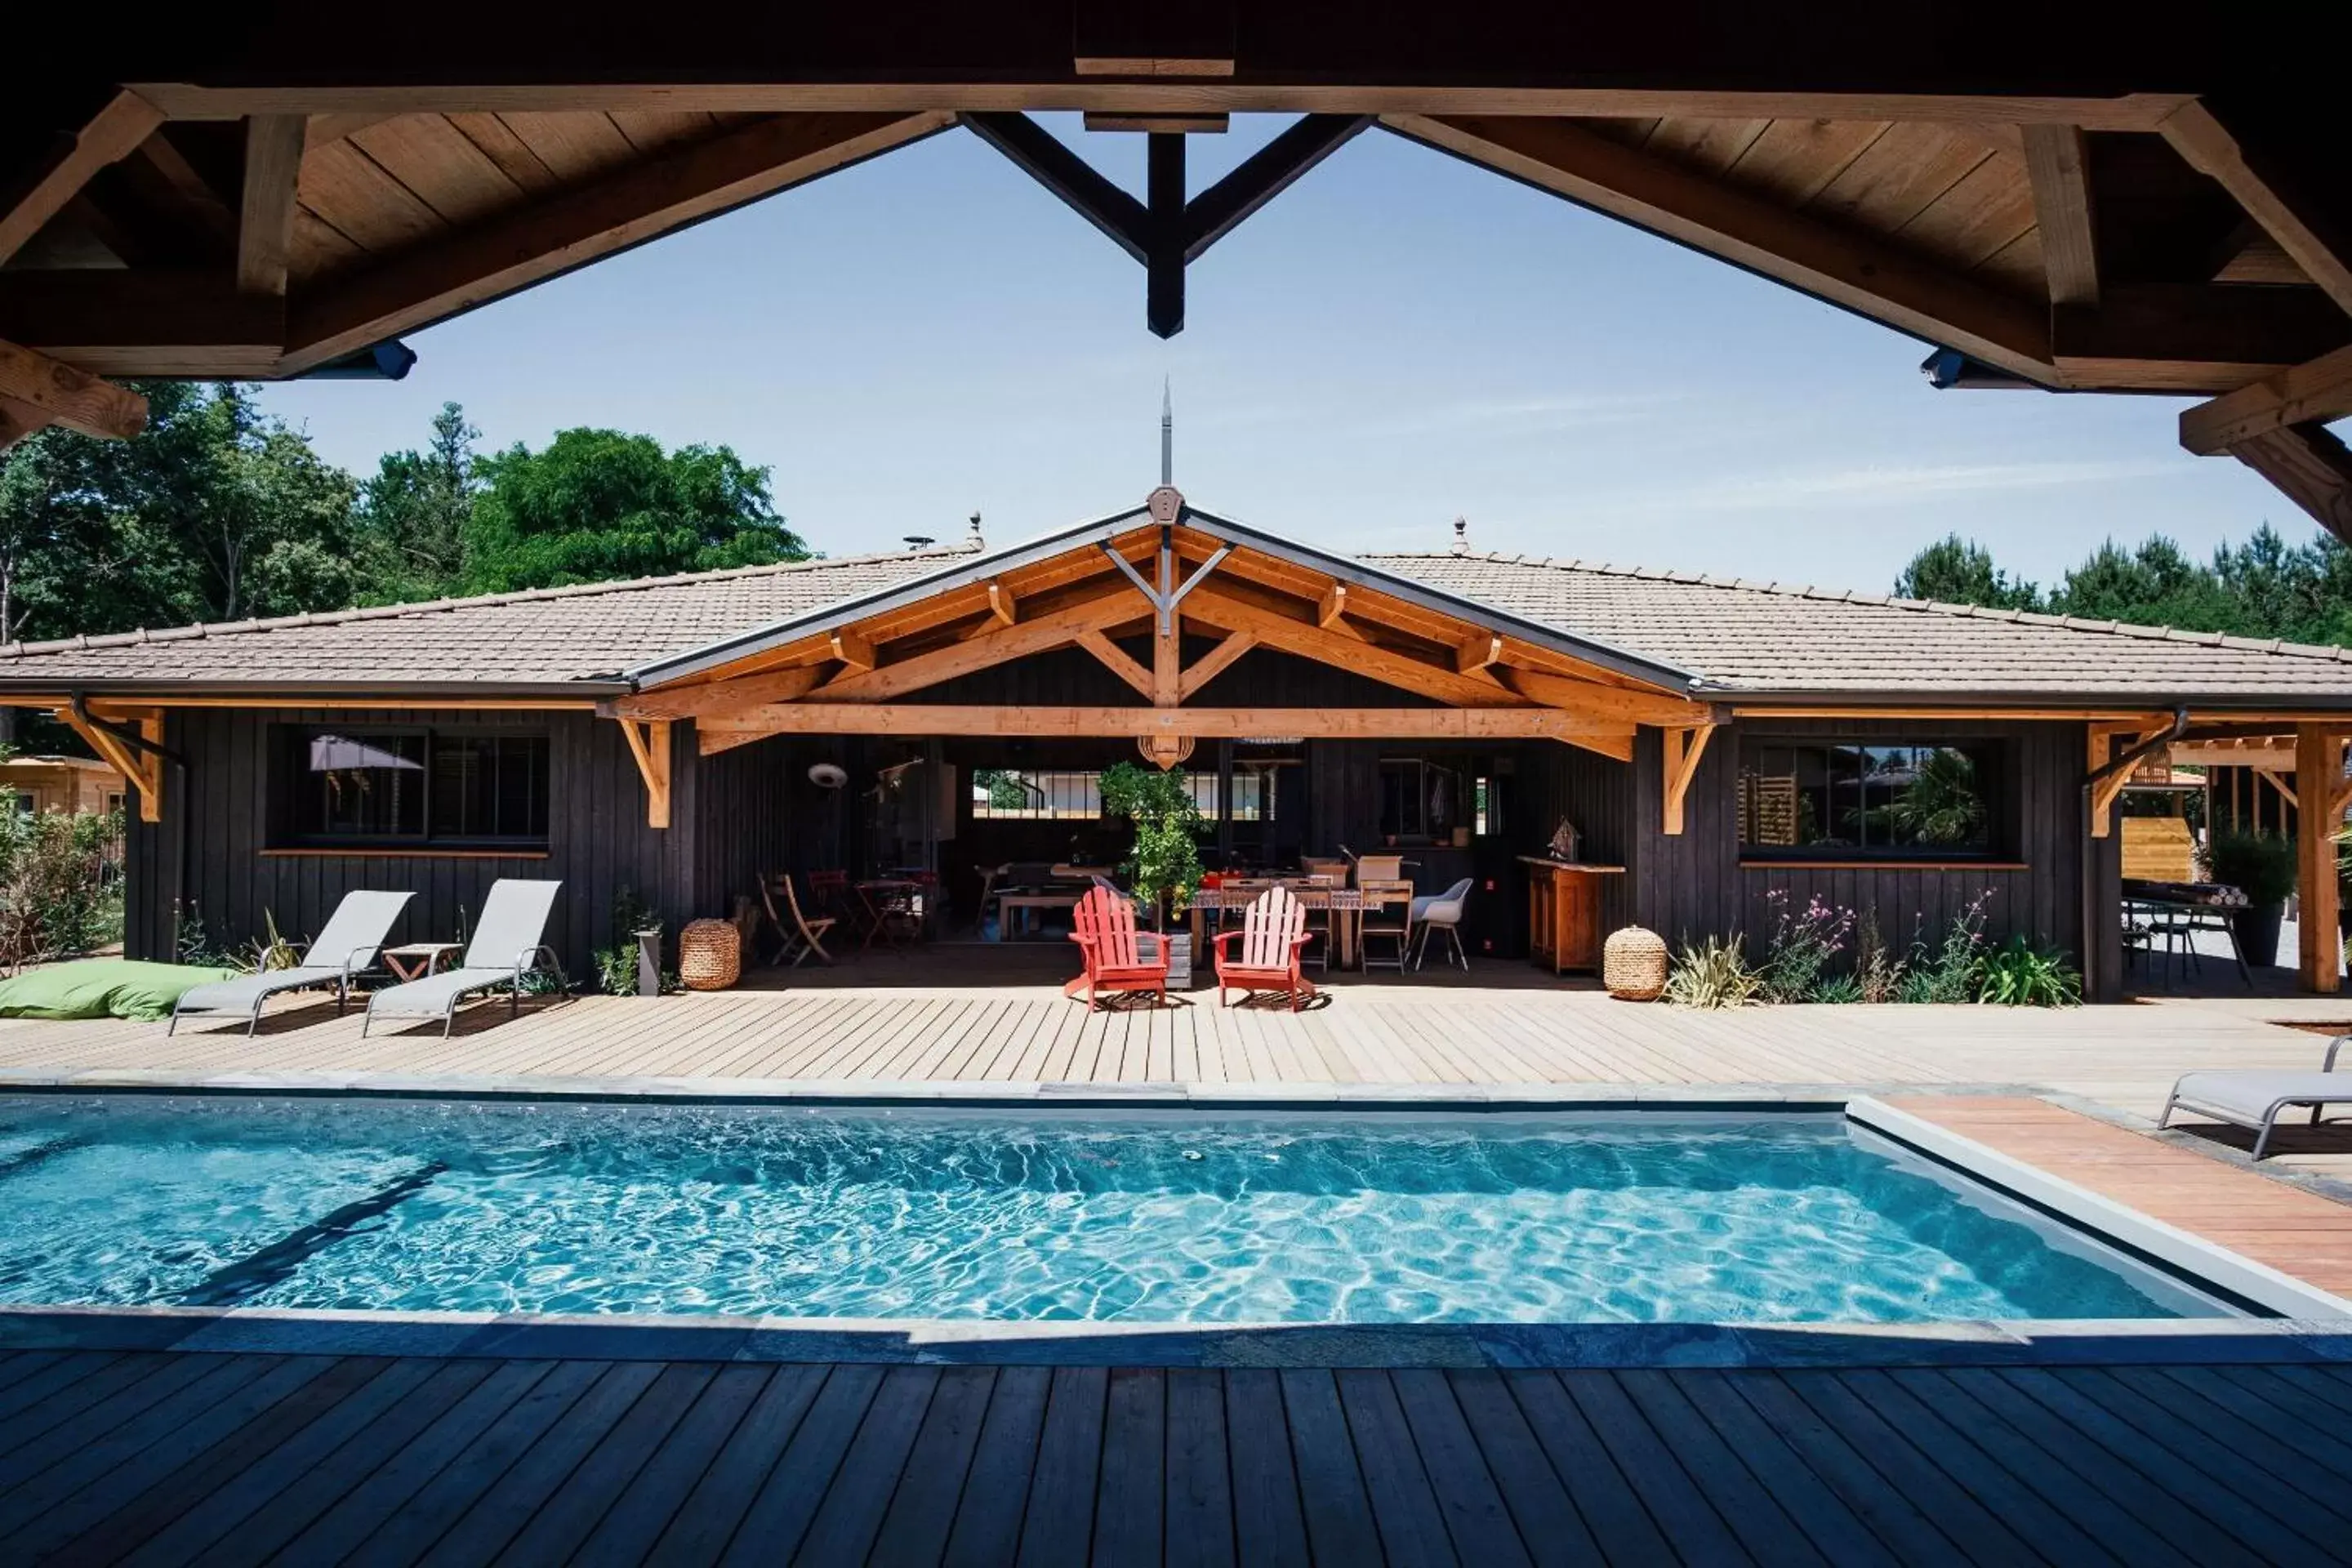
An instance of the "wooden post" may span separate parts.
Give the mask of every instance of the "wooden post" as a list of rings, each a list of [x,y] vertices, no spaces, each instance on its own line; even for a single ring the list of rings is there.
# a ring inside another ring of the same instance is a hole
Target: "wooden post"
[[[2297,839],[2299,960],[2304,987],[2314,992],[2335,993],[2340,989],[2341,953],[2336,833],[2338,824],[2331,819],[2331,804],[2340,797],[2344,738],[2339,734],[2320,725],[2304,724],[2296,729],[2296,796],[2299,802]]]

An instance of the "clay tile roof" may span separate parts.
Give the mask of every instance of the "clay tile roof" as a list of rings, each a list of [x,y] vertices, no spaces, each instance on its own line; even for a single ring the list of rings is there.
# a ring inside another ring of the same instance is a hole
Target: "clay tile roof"
[[[383,683],[388,681],[520,685],[614,679],[626,668],[752,627],[905,582],[976,548],[967,542],[914,552],[740,568],[160,630],[15,645],[0,649],[0,679]]]
[[[1704,688],[1727,693],[1998,694],[2033,699],[2140,697],[2158,705],[2190,698],[2352,700],[2352,650],[1883,596],[1582,563],[1538,564],[1475,552],[1373,554],[1366,564],[1703,675]]]

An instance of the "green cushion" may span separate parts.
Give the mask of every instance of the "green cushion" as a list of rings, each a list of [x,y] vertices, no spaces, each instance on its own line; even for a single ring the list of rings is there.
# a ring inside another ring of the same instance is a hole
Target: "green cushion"
[[[0,982],[0,1016],[63,1019],[108,1017],[156,1020],[169,1017],[181,995],[194,987],[235,978],[236,970],[110,959],[91,959],[38,967]]]

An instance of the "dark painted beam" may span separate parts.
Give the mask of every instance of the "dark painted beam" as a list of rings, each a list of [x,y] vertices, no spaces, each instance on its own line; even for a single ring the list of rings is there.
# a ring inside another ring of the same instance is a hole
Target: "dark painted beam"
[[[1024,113],[974,112],[961,116],[964,124],[1139,262],[1150,263],[1150,221],[1143,205],[1102,174]]]
[[[1337,150],[1373,123],[1373,116],[1309,113],[1297,121],[1187,205],[1184,259],[1189,263]]]
[[[1147,184],[1150,242],[1147,261],[1147,324],[1152,334],[1166,339],[1183,330],[1187,222],[1185,138],[1181,134],[1154,133],[1149,136]]]

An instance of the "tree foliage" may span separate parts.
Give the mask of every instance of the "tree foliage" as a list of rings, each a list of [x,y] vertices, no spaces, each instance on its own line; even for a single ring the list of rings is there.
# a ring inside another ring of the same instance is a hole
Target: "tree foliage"
[[[465,528],[465,578],[470,591],[498,591],[764,563],[806,557],[806,547],[772,510],[768,470],[746,466],[730,449],[692,445],[667,454],[653,437],[608,430],[575,429],[561,432],[545,449],[535,453],[520,445],[478,462],[483,488]]]
[[[2265,523],[2242,544],[2221,544],[2208,562],[2197,562],[2170,539],[2158,534],[2129,549],[2109,539],[2049,589],[2000,571],[1983,546],[1953,535],[1918,552],[1896,580],[1895,592],[1903,596],[2113,621],[2311,643],[2352,645],[2352,549],[2326,532],[2295,545]]]

